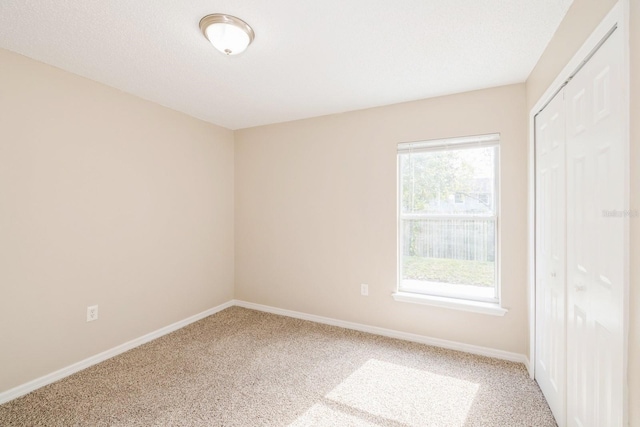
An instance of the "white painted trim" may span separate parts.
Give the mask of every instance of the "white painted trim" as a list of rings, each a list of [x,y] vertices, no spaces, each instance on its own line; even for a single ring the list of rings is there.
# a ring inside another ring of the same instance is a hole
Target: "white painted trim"
[[[5,403],[78,372],[92,366],[153,340],[182,328],[188,325],[232,306],[234,301],[229,301],[225,303],[164,327],[140,337],[85,359],[61,369],[1,393],[0,394],[0,404]]]
[[[535,356],[536,306],[535,302],[536,294],[535,282],[536,254],[536,230],[535,225],[536,217],[535,192],[536,192],[535,181],[535,112],[530,118],[529,130],[528,175],[528,207],[527,211],[528,221],[527,262],[527,285],[529,336],[529,375],[533,380],[535,377]]]
[[[523,354],[524,360],[522,363],[526,366],[525,367],[531,376],[532,369],[530,365],[530,360],[524,355]]]
[[[549,102],[558,89],[571,75],[614,26],[618,25],[624,32],[625,22],[623,11],[624,5],[629,0],[620,0],[611,10],[572,58],[558,75],[553,82],[539,99],[530,111],[530,121],[541,110],[543,106]]]
[[[522,363],[528,366],[529,362],[526,356],[522,354],[457,342],[389,329],[341,320],[263,305],[240,300],[234,300],[236,306],[270,313],[349,329],[423,344],[484,356],[520,363]]]
[[[399,291],[392,294],[395,301],[433,306],[463,311],[478,313],[496,316],[504,316],[508,311],[497,303],[493,303],[451,298],[442,296],[416,294],[418,293],[402,292]]]
[[[528,215],[529,219],[528,266],[529,326],[529,373],[533,379],[535,375],[535,223],[535,116],[552,98],[558,89],[573,73],[614,26],[618,24],[618,30],[624,32],[625,52],[622,66],[624,71],[623,85],[626,98],[624,115],[625,143],[628,151],[630,140],[630,133],[629,126],[630,122],[629,97],[630,78],[629,55],[629,0],[619,0],[562,70],[529,112],[529,204]],[[625,351],[628,347],[629,326],[627,321],[629,314],[629,272],[627,263],[625,274],[624,293],[623,297],[625,302],[623,317],[625,320],[623,334]],[[625,422],[628,415],[628,392],[625,388],[623,399],[625,406],[624,410]],[[630,257],[628,241],[625,245],[625,261]],[[627,163],[627,183],[629,179],[629,165]]]
[[[520,363],[523,363],[528,370],[530,369],[529,359],[523,354],[516,353],[420,335],[335,319],[299,312],[238,300],[232,300],[197,314],[95,355],[56,371],[6,391],[0,394],[0,404],[8,402],[92,366],[172,332],[235,305],[241,307],[344,328],[433,346]]]
[[[625,210],[629,210],[631,206],[631,101],[631,68],[630,45],[630,0],[621,0],[617,3],[620,8],[620,25],[624,35],[623,77],[622,81],[623,89],[623,118],[622,118],[625,152],[628,157],[629,161],[625,163]],[[626,217],[625,222],[624,261],[623,306],[623,376],[624,380],[622,393],[623,403],[623,426],[629,425],[629,363],[628,359],[629,353],[629,335],[630,327],[629,323],[630,309],[631,263],[630,218]]]

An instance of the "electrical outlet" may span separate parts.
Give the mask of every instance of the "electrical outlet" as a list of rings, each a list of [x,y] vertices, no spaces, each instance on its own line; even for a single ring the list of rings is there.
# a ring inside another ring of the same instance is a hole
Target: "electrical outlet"
[[[364,296],[368,296],[369,294],[368,284],[361,284],[361,295]]]
[[[92,306],[88,306],[87,309],[87,322],[94,321],[98,319],[98,305],[94,305]]]

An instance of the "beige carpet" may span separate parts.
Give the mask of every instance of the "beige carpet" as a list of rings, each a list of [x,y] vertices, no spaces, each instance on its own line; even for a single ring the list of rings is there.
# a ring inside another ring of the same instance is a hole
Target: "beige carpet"
[[[0,407],[0,426],[319,426],[438,426],[556,426],[539,389],[521,365],[254,311],[232,307],[166,336],[15,400]]]

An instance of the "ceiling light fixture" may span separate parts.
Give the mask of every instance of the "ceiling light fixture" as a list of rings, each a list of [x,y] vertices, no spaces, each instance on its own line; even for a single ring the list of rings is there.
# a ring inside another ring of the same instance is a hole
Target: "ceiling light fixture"
[[[217,50],[227,55],[235,55],[244,51],[251,43],[255,37],[253,29],[244,21],[234,16],[222,14],[210,14],[201,19],[199,26],[205,36]]]

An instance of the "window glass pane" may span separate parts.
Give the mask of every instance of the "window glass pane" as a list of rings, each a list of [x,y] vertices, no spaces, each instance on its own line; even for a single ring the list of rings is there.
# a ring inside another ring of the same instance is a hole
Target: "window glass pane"
[[[484,301],[497,301],[497,257],[496,238],[497,222],[496,167],[498,146],[469,148],[453,148],[405,153],[399,154],[400,191],[400,220],[401,234],[400,261],[401,267],[399,288],[403,291]]]
[[[437,215],[493,215],[495,211],[495,147],[473,148],[418,152],[400,155],[400,166],[402,191],[401,212],[407,214],[423,213]]]
[[[495,220],[490,218],[466,219],[454,219],[430,218],[428,219],[409,219],[401,221],[403,228],[401,289],[404,291],[480,299],[494,299],[496,278]]]

